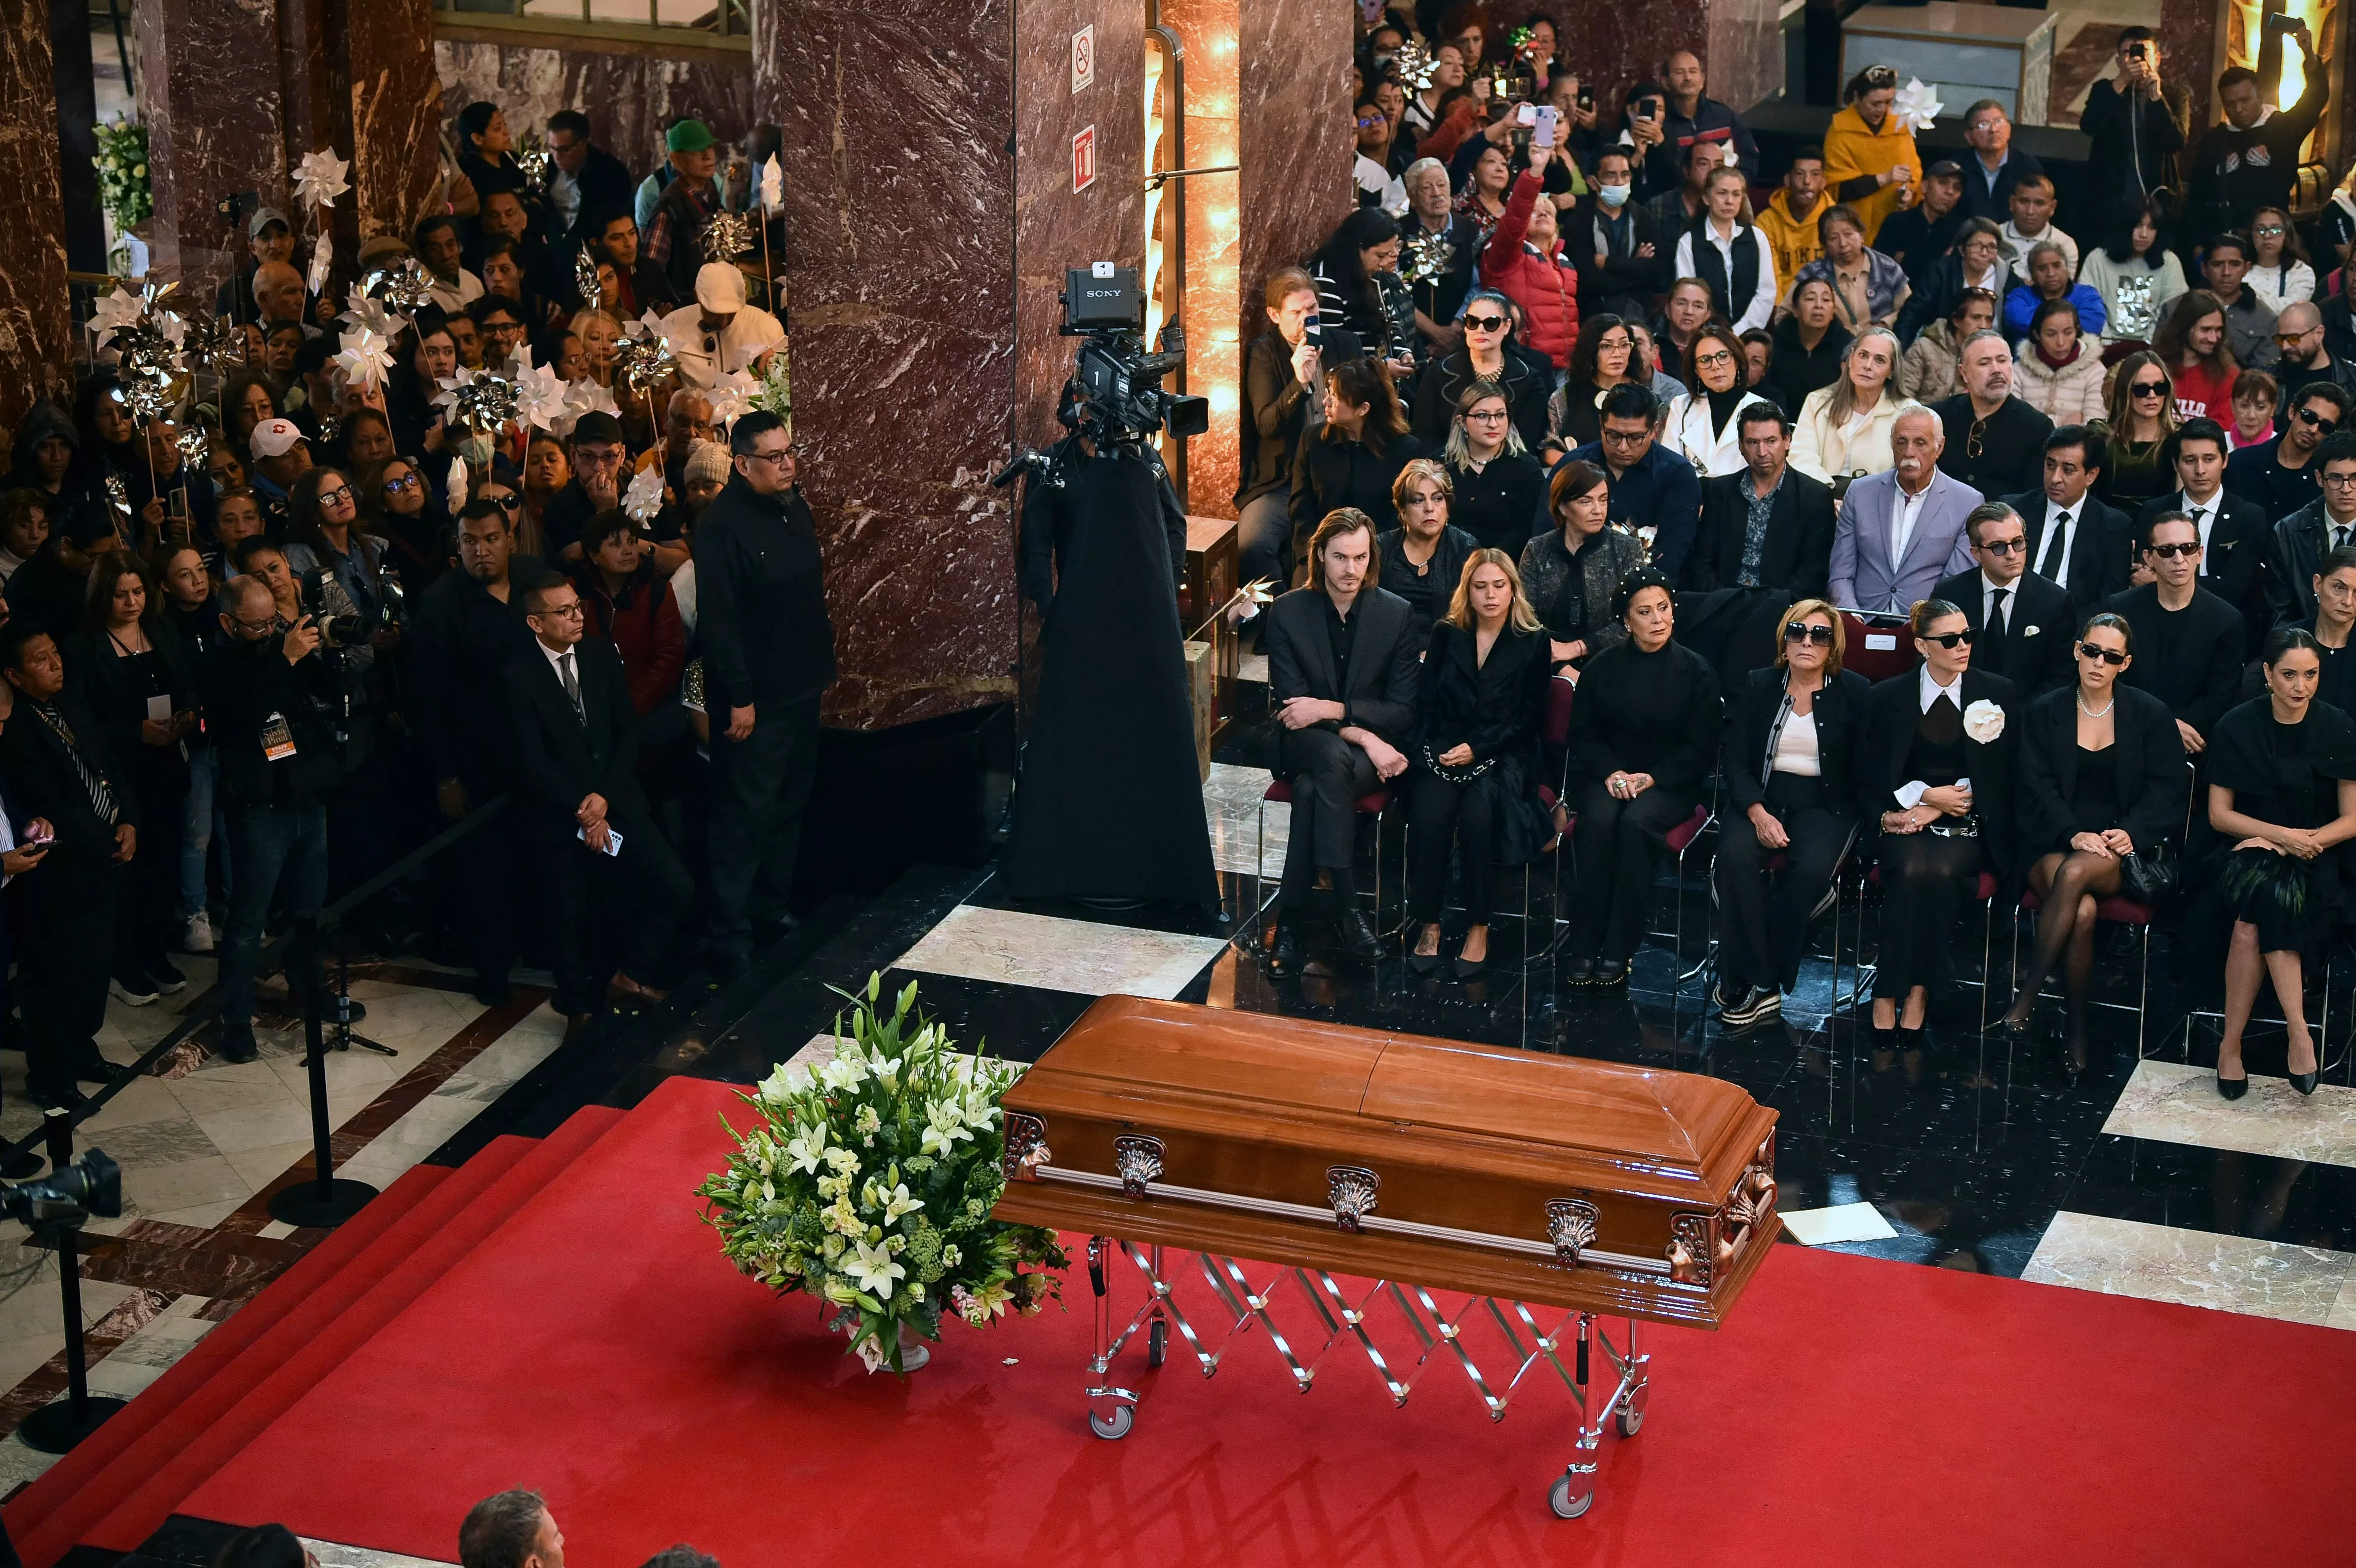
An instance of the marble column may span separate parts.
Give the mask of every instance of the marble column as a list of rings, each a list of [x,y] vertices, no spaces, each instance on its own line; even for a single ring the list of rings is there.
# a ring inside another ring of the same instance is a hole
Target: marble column
[[[337,148],[353,162],[351,207],[359,241],[383,233],[406,234],[435,201],[439,169],[438,135],[442,121],[442,90],[434,64],[432,0],[356,0],[348,7],[339,34],[342,48],[341,80],[348,95],[349,145]]]
[[[1237,431],[1242,346],[1250,328],[1237,309],[1240,250],[1238,173],[1198,176],[1164,186],[1172,193],[1183,184],[1185,252],[1183,323],[1189,351],[1187,391],[1210,399],[1210,429],[1186,443],[1189,514],[1233,518],[1239,459]],[[1238,164],[1238,0],[1163,0],[1160,18],[1183,44],[1184,151],[1187,166],[1209,168]]]
[[[1055,335],[1065,266],[1142,261],[1142,13],[1112,23],[1066,0],[986,0],[949,14],[921,0],[887,0],[855,11],[810,0],[779,0],[758,14],[755,113],[782,128],[797,444],[825,556],[841,676],[827,700],[830,724],[874,730],[1012,698],[1019,622],[1008,495],[987,487],[1017,443],[1040,446],[1058,436],[1054,402],[1071,363],[1071,342]],[[1096,81],[1074,94],[1067,70],[1071,31],[1090,20],[1098,26]],[[1095,182],[1073,191],[1072,139],[1094,126]]]
[[[2219,48],[2220,21],[2217,0],[2161,0],[2158,26],[2160,40],[2163,78],[2186,85],[2191,100],[2192,141],[2216,119],[2213,104],[2213,81],[2222,67]]]
[[[0,7],[0,209],[11,216],[7,263],[0,268],[0,439],[13,440],[16,428],[33,402],[43,396],[70,399],[73,328],[66,280],[65,220],[59,177],[59,131],[47,7],[22,5]]]

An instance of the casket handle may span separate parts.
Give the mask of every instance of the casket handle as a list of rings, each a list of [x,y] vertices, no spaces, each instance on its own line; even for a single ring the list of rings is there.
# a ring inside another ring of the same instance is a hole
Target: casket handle
[[[1550,1200],[1546,1207],[1547,1232],[1558,1260],[1569,1266],[1578,1267],[1582,1251],[1594,1245],[1599,1234],[1600,1209],[1594,1203],[1578,1199]]]
[[[1004,1145],[1001,1159],[1001,1173],[1007,1180],[1041,1181],[1038,1167],[1051,1163],[1052,1155],[1045,1140],[1046,1125],[1044,1118],[1026,1112],[1007,1110],[1005,1113]]]
[[[1164,1175],[1164,1145],[1158,1138],[1139,1134],[1125,1134],[1114,1138],[1114,1152],[1116,1170],[1120,1178],[1124,1197],[1134,1199],[1147,1198],[1149,1184]]]
[[[1364,1167],[1338,1165],[1328,1168],[1329,1199],[1338,1227],[1346,1233],[1361,1233],[1361,1219],[1377,1208],[1376,1196],[1380,1184],[1379,1174]]]

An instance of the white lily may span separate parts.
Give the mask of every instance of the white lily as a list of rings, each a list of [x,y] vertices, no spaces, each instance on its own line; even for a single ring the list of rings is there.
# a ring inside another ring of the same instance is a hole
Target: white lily
[[[903,1215],[921,1209],[925,1207],[922,1201],[912,1197],[905,1184],[902,1182],[891,1193],[880,1195],[884,1198],[884,1213],[886,1225],[894,1222]]]
[[[890,1300],[896,1281],[905,1277],[906,1270],[884,1248],[861,1243],[843,1262],[843,1272],[858,1283],[861,1288],[883,1300]]]
[[[799,1135],[787,1144],[784,1153],[791,1169],[807,1174],[816,1173],[827,1154],[827,1127],[821,1122],[797,1130]]]

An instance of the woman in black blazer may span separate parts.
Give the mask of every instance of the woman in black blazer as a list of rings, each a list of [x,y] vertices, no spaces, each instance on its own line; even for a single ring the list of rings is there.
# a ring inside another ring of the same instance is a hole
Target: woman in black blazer
[[[1408,461],[1426,455],[1422,445],[1410,434],[1387,371],[1372,360],[1361,359],[1342,363],[1327,371],[1324,423],[1305,429],[1292,466],[1290,511],[1294,539],[1304,542],[1324,518],[1338,509],[1354,508],[1368,514],[1379,534],[1399,526],[1393,499],[1393,484]],[[1295,560],[1305,557],[1305,551],[1293,551]]]
[[[1675,612],[1669,583],[1656,569],[1644,565],[1619,584],[1611,609],[1628,635],[1588,661],[1573,703],[1569,735],[1569,795],[1577,815],[1578,883],[1569,917],[1566,981],[1571,984],[1613,984],[1623,979],[1642,933],[1656,856],[1665,853],[1665,834],[1691,816],[1719,746],[1722,708],[1719,682],[1708,660],[1673,639]]]
[[[1731,811],[1723,824],[1713,875],[1722,917],[1717,1004],[1728,1026],[1748,1026],[1780,1014],[1782,993],[1794,988],[1807,934],[1855,832],[1857,821],[1855,769],[1869,682],[1841,666],[1847,650],[1841,617],[1826,600],[1808,598],[1779,617],[1774,665],[1755,670],[1729,704],[1724,773]],[[1767,888],[1766,862],[1780,854],[1786,862],[1772,898]]]
[[[2097,902],[2120,892],[2124,857],[2181,837],[2189,795],[2189,768],[2167,703],[2120,681],[2133,656],[2133,632],[2122,617],[2104,611],[2086,619],[2073,650],[2077,678],[2073,687],[2047,693],[2029,704],[2022,723],[2017,814],[2029,885],[2041,899],[2034,961],[2003,1023],[2007,1035],[2024,1039],[2030,1030],[2041,985],[2057,963],[2062,963],[2071,1062],[2083,1065],[2085,1048],[2083,1009],[2091,971]]]
[[[1433,626],[1420,671],[1418,707],[1420,735],[1409,791],[1408,918],[1423,926],[1410,965],[1426,973],[1439,966],[1441,906],[1452,846],[1461,850],[1468,927],[1454,969],[1465,980],[1485,966],[1495,864],[1524,865],[1537,855],[1547,832],[1535,795],[1537,732],[1551,668],[1543,628],[1525,595],[1511,556],[1485,547],[1468,557],[1444,617]]]
[[[1916,604],[1909,623],[1924,662],[1915,672],[1881,682],[1868,695],[1867,739],[1860,768],[1863,806],[1878,826],[1886,917],[1872,1005],[1874,1048],[1920,1049],[1930,987],[1942,977],[1956,914],[1984,870],[2005,875],[2013,865],[2014,686],[2004,678],[1970,669],[1974,630],[1962,608],[1931,598]]]

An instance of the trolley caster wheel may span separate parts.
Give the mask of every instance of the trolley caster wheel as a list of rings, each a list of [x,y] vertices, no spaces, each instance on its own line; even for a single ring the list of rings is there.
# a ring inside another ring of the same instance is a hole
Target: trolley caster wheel
[[[1091,1412],[1088,1417],[1089,1427],[1099,1439],[1118,1440],[1126,1436],[1133,1427],[1134,1412],[1132,1406],[1119,1405],[1115,1408],[1108,1418]]]
[[[1634,1436],[1643,1427],[1645,1416],[1644,1409],[1622,1407],[1619,1412],[1616,1418],[1619,1433],[1623,1438]]]
[[[1166,1322],[1161,1319],[1154,1319],[1150,1326],[1148,1348],[1148,1367],[1158,1368],[1163,1365],[1166,1359],[1168,1335]]]
[[[1595,1494],[1591,1483],[1575,1496],[1572,1491],[1573,1477],[1566,1474],[1555,1480],[1548,1493],[1548,1502],[1552,1512],[1558,1518],[1574,1519],[1580,1517],[1591,1508]]]

